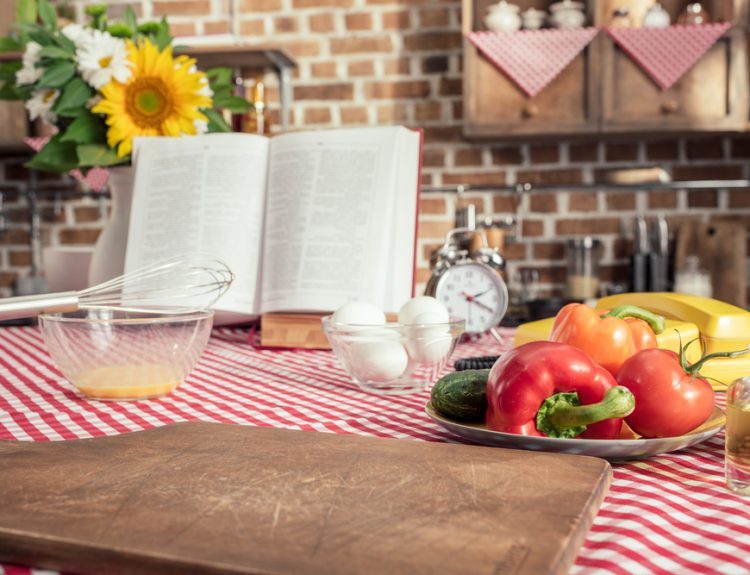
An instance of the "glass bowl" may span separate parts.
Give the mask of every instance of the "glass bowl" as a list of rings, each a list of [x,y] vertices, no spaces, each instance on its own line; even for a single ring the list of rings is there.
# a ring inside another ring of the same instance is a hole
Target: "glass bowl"
[[[168,394],[184,381],[207,345],[213,322],[213,312],[208,310],[164,309],[156,311],[109,308],[81,310],[69,313],[49,313],[39,315],[39,325],[48,351],[62,373],[83,395],[91,398],[109,400],[144,399]]]
[[[447,323],[406,325],[398,323],[388,323],[380,326],[348,325],[334,323],[330,315],[322,319],[323,330],[337,358],[356,385],[367,391],[379,393],[402,394],[417,392],[425,389],[434,382],[445,367],[464,329],[464,319],[453,319]]]

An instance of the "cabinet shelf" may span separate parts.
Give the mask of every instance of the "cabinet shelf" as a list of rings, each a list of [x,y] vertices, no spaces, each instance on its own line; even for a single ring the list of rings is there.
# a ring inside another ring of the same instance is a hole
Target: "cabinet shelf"
[[[653,191],[723,189],[745,189],[750,188],[750,179],[737,179],[735,180],[705,180],[658,182],[629,184],[605,182],[574,184],[542,184],[520,183],[515,185],[499,184],[436,186],[422,186],[421,191],[425,193],[452,193],[487,192],[491,193],[504,192],[529,193],[539,191],[555,191],[584,192],[601,191],[606,192],[629,191]]]

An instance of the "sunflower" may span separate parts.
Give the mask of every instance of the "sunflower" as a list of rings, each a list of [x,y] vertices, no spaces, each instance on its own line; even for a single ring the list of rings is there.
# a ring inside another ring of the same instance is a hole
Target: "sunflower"
[[[136,44],[128,40],[128,58],[132,65],[130,78],[123,83],[114,78],[101,89],[102,100],[92,108],[92,112],[106,115],[108,146],[117,149],[118,158],[131,154],[133,138],[139,136],[171,136],[194,135],[198,132],[196,126],[206,122],[208,118],[199,110],[212,107],[212,100],[206,76],[195,68],[195,60],[185,56],[173,57],[172,48],[168,47],[161,51],[148,39],[143,39]]]

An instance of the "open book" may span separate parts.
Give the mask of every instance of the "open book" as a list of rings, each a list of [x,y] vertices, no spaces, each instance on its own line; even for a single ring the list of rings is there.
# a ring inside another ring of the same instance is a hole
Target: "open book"
[[[331,311],[350,300],[370,301],[386,311],[397,310],[413,293],[418,192],[420,180],[421,133],[398,126],[287,133],[269,138],[252,134],[218,134],[181,138],[140,138],[135,141],[136,174],[124,271],[128,272],[163,258],[191,252],[205,252],[224,260],[237,276],[234,284],[216,306],[216,324],[248,321],[263,313],[279,311]]]

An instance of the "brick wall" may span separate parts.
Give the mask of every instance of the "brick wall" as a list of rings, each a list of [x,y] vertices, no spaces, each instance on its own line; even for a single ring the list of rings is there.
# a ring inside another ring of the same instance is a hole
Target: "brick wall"
[[[460,1],[396,0],[143,0],[127,2],[109,0],[114,14],[131,3],[140,15],[148,17],[168,15],[176,35],[239,32],[248,43],[284,48],[298,63],[293,77],[292,129],[399,124],[425,129],[423,184],[430,185],[595,182],[607,169],[661,165],[676,179],[749,177],[750,137],[665,139],[635,138],[624,141],[595,141],[515,143],[511,141],[472,143],[462,138]],[[452,225],[456,203],[474,202],[482,216],[516,215],[520,223],[516,240],[506,248],[511,283],[520,268],[538,268],[546,291],[559,292],[564,282],[563,245],[566,238],[589,233],[601,238],[604,244],[603,274],[610,283],[626,281],[630,231],[634,215],[664,213],[673,223],[682,218],[741,217],[750,221],[750,196],[744,191],[611,192],[589,193],[563,191],[541,192],[516,197],[514,193],[472,194],[459,198],[454,194],[431,194],[423,196],[419,246],[421,283],[428,277],[427,257]],[[55,212],[47,201],[43,231],[44,243],[91,243],[99,226],[97,201],[89,199],[65,202],[64,209]],[[0,288],[10,286],[15,276],[29,272],[24,221],[10,223],[9,231],[0,240]],[[13,188],[24,176],[15,160],[4,160],[0,189]],[[267,77],[270,103],[278,127],[278,90],[274,76]]]

